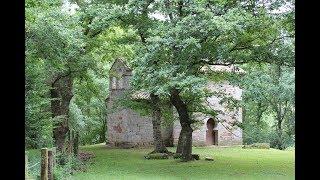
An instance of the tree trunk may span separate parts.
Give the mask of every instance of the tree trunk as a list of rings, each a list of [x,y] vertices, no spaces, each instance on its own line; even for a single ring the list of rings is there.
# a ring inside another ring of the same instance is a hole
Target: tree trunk
[[[256,117],[257,115],[257,120],[256,121],[258,125],[260,125],[262,120],[263,113],[266,111],[266,107],[261,103],[263,102],[258,102],[257,107],[257,112]]]
[[[99,141],[101,143],[106,142],[106,136],[107,122],[106,118],[104,118],[102,127],[100,132]]]
[[[69,130],[68,122],[68,118],[69,108],[70,101],[73,95],[72,90],[72,80],[70,75],[69,75],[62,77],[62,76],[57,78],[52,84],[51,95],[51,99],[52,97],[51,103],[52,117],[56,118],[56,122],[54,122],[54,126],[53,133],[55,141],[55,145],[57,148],[57,150],[63,152],[65,147],[65,142],[66,136]],[[57,117],[61,117],[62,118],[57,118]]]
[[[278,149],[282,150],[283,148],[282,132],[282,122],[281,111],[278,111],[277,114],[277,130],[278,140],[278,144],[277,142]]]
[[[180,124],[182,128],[181,130],[179,139],[182,147],[182,160],[184,161],[188,161],[193,160],[192,153],[192,134],[193,130],[191,127],[192,122],[188,113],[187,105],[183,102],[179,94],[178,90],[174,89],[173,89],[170,94],[170,99],[171,103],[175,106],[179,115]]]
[[[277,126],[276,128],[278,139],[277,148],[281,150],[285,147],[283,147],[282,126],[283,116],[281,100],[276,100],[277,104],[273,106],[276,113]],[[278,85],[280,84],[280,80],[282,73],[281,65],[277,64],[275,66],[275,77],[274,75],[275,84]]]
[[[69,130],[69,134],[68,132],[69,137],[67,142],[68,144],[67,143],[68,147],[68,152],[67,150],[68,154],[72,154],[74,149],[74,138],[75,140],[74,130]]]
[[[75,137],[73,143],[74,143],[73,146],[73,152],[75,157],[79,156],[78,155],[79,143],[79,134],[78,130],[75,134]]]
[[[178,143],[176,151],[176,153],[180,153],[181,154],[182,153],[183,145],[183,138],[185,138],[184,133],[185,132],[181,130],[179,136]]]
[[[153,133],[154,145],[154,151],[150,152],[153,153],[167,153],[168,151],[163,142],[161,131],[161,114],[160,103],[159,105],[160,100],[158,96],[153,94],[151,94],[150,97],[151,98],[152,114]]]

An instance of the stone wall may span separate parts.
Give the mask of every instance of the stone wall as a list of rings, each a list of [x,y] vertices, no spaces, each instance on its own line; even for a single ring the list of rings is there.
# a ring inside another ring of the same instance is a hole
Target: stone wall
[[[223,114],[219,114],[214,120],[216,123],[216,127],[212,130],[217,130],[218,134],[218,146],[242,145],[242,130],[236,126],[232,126],[231,123],[237,121],[242,123],[242,110],[240,108],[231,111],[226,108],[219,102],[222,99],[217,97],[213,96],[207,99],[211,107],[212,108],[224,112]],[[195,128],[192,135],[193,141],[193,145],[198,146],[206,146],[206,141],[207,121],[213,117],[203,115],[199,115],[197,119],[201,122],[200,127]],[[209,83],[206,87],[212,91],[220,91],[232,96],[236,99],[241,100],[241,96],[242,90],[237,87],[234,87],[229,84],[225,82],[220,84]],[[181,127],[177,120],[174,124],[173,136],[174,140],[174,144],[177,144]]]
[[[109,89],[110,93],[107,102],[108,113],[107,116],[107,143],[111,146],[115,146],[125,148],[135,147],[140,146],[147,147],[153,145],[153,128],[152,124],[151,117],[143,116],[132,110],[128,108],[120,107],[115,107],[115,104],[118,98],[119,98],[131,87],[129,82],[132,75],[131,70],[121,61],[116,61],[111,68],[110,79],[110,84]],[[168,127],[163,127],[162,132],[163,138],[167,146],[173,146],[172,130],[172,126]]]
[[[130,88],[130,80],[132,73],[130,69],[121,60],[117,60],[113,65],[110,71],[110,84],[109,88],[110,92],[107,102],[108,113],[107,118],[107,143],[111,145],[125,148],[127,147],[144,146],[144,147],[153,145],[153,131],[152,122],[150,117],[143,117],[131,109],[120,107],[114,109],[114,104],[124,93],[124,92]],[[219,101],[222,99],[214,96],[207,99],[212,109],[219,110],[224,113],[218,115],[215,119],[216,123],[214,130],[218,131],[218,145],[223,146],[234,145],[238,145],[242,144],[242,133],[241,129],[232,127],[230,123],[237,121],[242,122],[242,109],[227,110]],[[197,146],[206,146],[206,140],[207,122],[210,117],[209,116],[199,115],[198,118],[202,124],[198,128],[194,128],[193,136],[193,144]],[[173,144],[177,144],[181,127],[178,120],[171,126],[162,128],[162,135],[166,146],[172,146]],[[237,87],[234,87],[225,82],[223,83],[208,83],[207,88],[212,91],[220,91],[232,96],[236,99],[241,100],[241,96],[242,90]]]
[[[108,141],[110,145],[117,146],[132,146],[130,147],[137,146],[148,146],[152,145],[153,141],[152,132],[152,126],[151,119],[147,117],[142,117],[131,109],[121,109],[123,110],[118,110],[108,116],[107,127],[108,125]]]

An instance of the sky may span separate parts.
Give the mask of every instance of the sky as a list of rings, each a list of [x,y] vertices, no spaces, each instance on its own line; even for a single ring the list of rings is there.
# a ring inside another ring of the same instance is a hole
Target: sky
[[[73,14],[75,13],[77,8],[78,8],[80,7],[76,4],[72,3],[72,4],[67,0],[63,0],[62,10],[65,11],[70,12],[68,13]]]
[[[74,14],[75,13],[77,8],[79,8],[80,7],[76,4],[72,3],[72,4],[67,0],[63,0],[64,2],[62,8],[64,11],[68,11],[70,14]],[[270,12],[276,14],[279,13],[283,13],[293,8],[293,5],[288,2],[286,4],[275,10],[274,10]],[[164,15],[158,12],[150,14],[149,13],[149,17],[152,17],[159,20],[164,21],[167,19]]]

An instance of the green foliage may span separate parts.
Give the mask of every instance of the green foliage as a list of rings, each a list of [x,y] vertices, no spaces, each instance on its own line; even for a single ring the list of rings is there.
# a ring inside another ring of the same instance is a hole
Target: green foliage
[[[63,180],[71,179],[73,174],[81,171],[82,170],[86,169],[87,164],[79,159],[78,157],[68,155],[64,154],[58,154],[56,157],[57,164],[55,165],[54,170],[54,179]]]
[[[104,10],[91,14],[93,27],[102,28],[111,23],[118,23],[121,27],[130,28],[135,35],[128,41],[118,41],[122,44],[134,44],[136,53],[131,62],[135,73],[132,82],[132,87],[136,90],[141,90],[158,95],[163,99],[167,99],[172,89],[178,89],[184,102],[188,103],[188,109],[190,116],[197,112],[212,115],[213,117],[217,114],[216,110],[206,108],[202,103],[209,95],[205,92],[204,88],[209,79],[220,81],[226,79],[231,76],[221,73],[203,76],[200,70],[204,65],[219,64],[223,65],[253,62],[261,62],[276,63],[284,65],[292,65],[294,50],[292,42],[294,22],[289,14],[295,10],[289,9],[289,13],[273,14],[269,11],[276,9],[286,2],[279,3],[271,2],[272,8],[265,8],[260,2],[254,3],[247,3],[220,1],[211,2],[205,1],[180,1],[184,5],[179,8],[179,2],[175,1],[168,4],[164,1],[134,1],[112,4],[114,2],[94,1],[91,6],[105,7]],[[234,100],[224,98],[226,102],[232,107],[238,106]],[[151,16],[155,14],[165,17],[161,19]],[[121,9],[121,13],[114,10]]]
[[[266,142],[270,142],[269,136],[270,128],[265,122],[262,122],[258,124],[253,120],[245,119],[245,122],[241,125],[243,125],[243,142],[244,144],[261,143]]]
[[[81,6],[87,4],[84,1],[74,15],[62,8],[63,3],[59,0],[48,0],[42,1],[28,0],[25,5],[26,11],[26,123],[26,144],[27,148],[32,148],[48,146],[52,146],[52,132],[55,122],[59,121],[59,117],[51,118],[50,95],[51,83],[55,81],[57,77],[70,73],[73,81],[73,97],[70,103],[69,112],[70,117],[69,122],[69,128],[80,132],[80,140],[82,144],[88,144],[101,142],[105,141],[106,115],[106,109],[105,100],[108,95],[108,82],[109,62],[113,61],[115,57],[124,57],[130,59],[134,53],[131,45],[122,45],[117,41],[126,41],[124,37],[132,38],[131,36],[132,32],[110,24],[102,27],[109,29],[102,29],[98,26],[87,24],[87,18],[95,15],[101,13],[102,6],[95,6],[91,7]]]
[[[70,104],[70,127],[76,131],[80,132],[80,144],[91,144],[105,142],[106,111],[105,98],[108,94],[108,78],[98,77],[93,73],[87,75],[86,79],[75,79],[74,84],[74,96]]]
[[[25,112],[26,138],[26,148],[30,148],[51,147],[53,142],[52,139],[52,129],[53,127],[50,109],[50,99],[49,97],[50,87],[46,82],[50,79],[50,75],[48,60],[57,58],[57,55],[52,56],[55,51],[54,46],[56,46],[61,38],[58,38],[57,28],[49,29],[53,22],[53,19],[46,20],[47,15],[56,11],[59,1],[26,1],[26,64],[25,71],[26,75],[25,92],[26,114]],[[51,34],[47,32],[50,31],[52,36],[51,38],[46,38],[47,34]],[[43,28],[43,23],[47,23],[47,27]],[[45,41],[54,39],[57,41]],[[49,47],[51,44],[54,47]],[[50,49],[43,49],[46,47]],[[51,49],[54,51],[50,53]],[[48,45],[44,47],[43,45]]]
[[[251,148],[256,149],[270,149],[270,144],[268,143],[254,143],[249,145],[245,145],[241,148],[247,149],[250,148],[248,149],[253,149]]]
[[[294,144],[294,128],[295,124],[294,111],[295,105],[294,98],[295,90],[294,77],[295,75],[293,67],[282,67],[263,64],[256,66],[252,65],[245,67],[246,74],[240,84],[244,90],[243,95],[243,105],[245,112],[243,125],[244,139],[244,143],[250,144],[257,142],[270,142],[270,147],[277,147],[283,149]],[[281,123],[281,129],[279,129],[279,123]],[[268,121],[265,120],[268,116]]]
[[[54,179],[63,180],[69,179],[72,178],[72,174],[76,171],[80,170],[80,166],[82,168],[86,168],[86,164],[75,157],[68,155],[59,153],[54,156],[57,163],[56,163],[53,170],[54,174]],[[40,160],[41,162],[41,156],[40,149],[31,149],[33,150],[28,150],[27,155],[28,153],[28,169],[29,177],[33,178],[34,179],[40,179],[40,173],[41,165]]]
[[[146,156],[146,159],[168,159],[169,158],[168,154],[164,153],[152,153],[154,154],[150,154]]]
[[[62,0],[27,0],[25,4],[26,14],[26,116],[26,147],[52,146],[52,129],[58,117],[52,118],[50,107],[50,92],[51,84],[57,77],[70,73],[73,81],[73,96],[69,109],[70,114],[69,124],[70,128],[80,132],[80,142],[84,144],[103,142],[106,125],[106,112],[105,100],[108,95],[108,75],[111,62],[118,57],[125,58],[134,70],[132,83],[133,91],[139,90],[159,95],[163,104],[162,111],[167,123],[173,120],[168,98],[172,89],[177,89],[182,99],[187,105],[190,116],[195,123],[196,113],[202,113],[215,117],[219,111],[207,107],[203,104],[204,100],[214,94],[205,88],[209,81],[221,82],[227,80],[235,84],[239,83],[244,89],[244,106],[246,113],[243,125],[245,142],[265,141],[268,137],[283,144],[292,144],[294,140],[294,70],[282,66],[294,66],[294,8],[288,8],[288,12],[272,13],[288,1],[267,1],[271,5],[265,6],[265,2],[245,1],[182,1],[182,7],[177,0],[168,4],[164,1],[144,1],[134,0],[130,1],[96,0],[91,1],[73,0],[80,7],[73,15],[61,8]],[[252,70],[244,81],[232,73],[202,72],[202,67],[210,65],[244,64],[253,63],[243,67],[246,71]],[[277,119],[283,112],[283,136],[277,138],[274,132],[276,127],[267,128],[266,124],[257,122],[266,115],[272,115]],[[218,91],[215,95],[223,97],[221,102],[227,104],[230,109],[239,107],[239,102]],[[132,102],[127,105],[149,115],[148,104],[143,102]],[[255,67],[254,64],[262,62],[277,64],[277,67],[269,66]],[[156,18],[157,14],[164,18]],[[288,2],[294,4],[293,0]]]
[[[182,154],[180,153],[175,153],[174,155],[173,153],[173,158],[176,159],[181,159],[182,158]]]

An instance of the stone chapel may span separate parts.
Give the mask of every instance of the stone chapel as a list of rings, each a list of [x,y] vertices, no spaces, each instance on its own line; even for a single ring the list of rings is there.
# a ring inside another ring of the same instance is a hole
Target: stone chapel
[[[107,119],[107,128],[106,137],[108,145],[123,148],[152,146],[153,142],[153,130],[151,117],[141,116],[136,112],[128,108],[120,107],[114,108],[113,106],[117,99],[123,95],[130,87],[130,79],[132,76],[132,70],[120,59],[116,59],[110,70],[109,96],[106,100],[108,110]],[[202,122],[201,126],[193,130],[193,146],[209,146],[214,145],[221,146],[242,145],[242,130],[238,127],[230,125],[236,122],[242,122],[242,112],[241,108],[231,111],[227,110],[220,102],[220,98],[213,96],[207,99],[207,101],[212,108],[217,109],[224,113],[219,115],[215,118],[208,116],[202,116],[196,117]],[[171,125],[162,128],[162,135],[166,146],[172,146],[177,144],[181,127],[178,120]],[[211,82],[207,84],[207,88],[213,91],[216,90],[223,91],[237,100],[241,100],[242,90],[238,87],[234,87],[227,82],[221,83],[215,83]],[[233,67],[223,66],[209,66],[203,69],[204,71],[208,69],[215,71],[227,71],[244,72],[240,70],[234,70]],[[139,98],[148,98],[148,94],[140,93]]]

